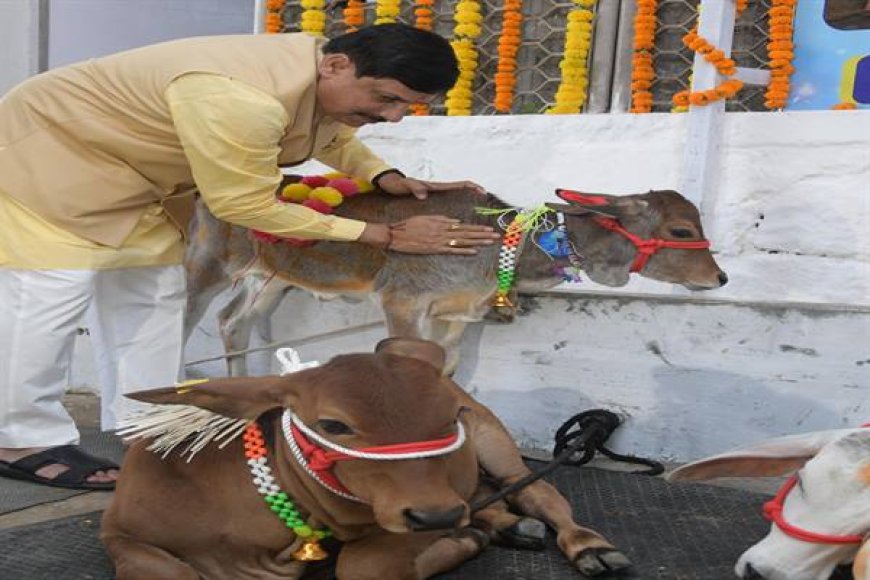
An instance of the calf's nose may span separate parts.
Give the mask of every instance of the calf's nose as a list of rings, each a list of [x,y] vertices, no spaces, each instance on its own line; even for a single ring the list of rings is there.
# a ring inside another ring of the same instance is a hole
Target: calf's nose
[[[726,285],[728,281],[728,277],[726,273],[721,271],[718,274],[718,280],[720,284],[720,287]]]
[[[404,510],[403,513],[405,520],[411,530],[416,531],[443,529],[450,529],[458,526],[465,514],[465,505],[458,505],[453,508],[443,511],[418,510],[409,508]]]

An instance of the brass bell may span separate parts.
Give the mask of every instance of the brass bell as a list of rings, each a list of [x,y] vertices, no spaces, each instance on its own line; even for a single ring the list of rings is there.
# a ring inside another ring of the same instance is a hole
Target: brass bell
[[[308,539],[310,540],[305,540],[301,547],[293,553],[293,558],[299,561],[318,561],[328,558],[328,553],[322,548],[317,539]]]
[[[512,308],[514,306],[506,295],[498,294],[495,299],[493,303],[493,307],[497,308],[501,308],[505,307]]]

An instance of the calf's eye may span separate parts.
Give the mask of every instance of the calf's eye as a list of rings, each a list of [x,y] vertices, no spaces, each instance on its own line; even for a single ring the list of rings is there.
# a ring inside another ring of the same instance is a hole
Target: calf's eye
[[[322,419],[317,422],[317,426],[326,433],[332,435],[349,435],[354,433],[347,425],[340,421],[329,419]]]
[[[671,236],[678,238],[691,238],[695,236],[692,230],[685,228],[672,228],[670,231]]]

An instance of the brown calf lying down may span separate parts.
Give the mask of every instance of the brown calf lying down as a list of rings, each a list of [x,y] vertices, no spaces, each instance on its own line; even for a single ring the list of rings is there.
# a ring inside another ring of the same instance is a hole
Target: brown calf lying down
[[[222,420],[222,434],[232,431],[225,446],[207,442],[191,459],[177,449],[164,456],[147,449],[151,438],[138,441],[128,449],[115,496],[104,517],[101,537],[116,568],[117,580],[256,579],[297,579],[303,572],[305,555],[317,551],[316,543],[301,537],[326,527],[342,544],[337,561],[337,578],[391,580],[426,578],[454,567],[477,554],[492,539],[540,540],[535,521],[509,512],[501,503],[469,515],[469,501],[488,490],[479,480],[481,472],[503,487],[529,474],[514,443],[496,417],[443,374],[444,352],[437,344],[415,339],[386,339],[374,353],[338,356],[323,366],[280,377],[217,379],[194,385],[139,392],[132,397],[183,413],[166,436],[178,435],[180,428],[196,431],[194,414]],[[570,504],[551,486],[541,479],[507,498],[519,513],[541,520],[556,530],[559,547],[582,574],[597,575],[629,567],[628,559],[600,535],[573,522]],[[253,421],[261,427],[266,443],[265,459],[277,488],[260,479],[256,485],[245,453],[257,455],[258,445],[235,435]],[[292,528],[269,509],[261,493],[281,488],[300,513]],[[373,459],[335,458],[343,453],[317,451],[316,446],[339,446],[351,455],[363,449],[380,455]],[[383,460],[385,452],[408,451],[409,442],[419,451],[428,447],[432,456]],[[289,436],[285,435],[291,423],[297,430]]]
[[[448,353],[446,372],[454,370],[458,361],[458,348],[466,323],[484,319],[496,294],[499,246],[482,248],[476,256],[422,256],[384,252],[362,244],[323,242],[303,248],[285,244],[264,244],[254,240],[247,229],[219,222],[200,201],[191,228],[186,265],[189,296],[186,323],[188,336],[216,295],[236,282],[236,294],[219,315],[222,336],[227,352],[246,349],[253,324],[269,318],[288,288],[297,287],[322,295],[364,296],[375,293],[384,311],[389,335],[420,337],[438,342]],[[571,255],[552,258],[533,243],[527,243],[517,262],[515,291],[531,293],[553,288],[564,280],[558,269],[578,264],[591,281],[610,286],[625,286],[640,252],[624,235],[601,226],[601,216],[613,217],[632,235],[669,244],[692,244],[705,240],[698,212],[694,205],[675,191],[651,191],[644,194],[622,196],[561,194],[571,205],[549,204],[564,216]],[[426,201],[374,193],[351,197],[338,207],[336,214],[370,222],[395,223],[414,215],[441,214],[476,223],[498,226],[495,216],[478,215],[476,208],[504,209],[510,207],[492,195],[481,196],[465,190],[432,194]],[[698,290],[718,288],[728,280],[707,249],[653,248],[654,252],[638,271],[641,276]],[[244,357],[230,360],[230,375],[247,375]]]

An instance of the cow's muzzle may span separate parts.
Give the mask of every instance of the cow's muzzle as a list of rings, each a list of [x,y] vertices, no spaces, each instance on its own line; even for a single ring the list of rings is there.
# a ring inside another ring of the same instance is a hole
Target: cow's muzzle
[[[466,505],[459,505],[445,511],[420,510],[411,508],[406,509],[402,512],[405,520],[409,528],[413,531],[419,531],[445,529],[452,529],[458,527],[466,513]]]

